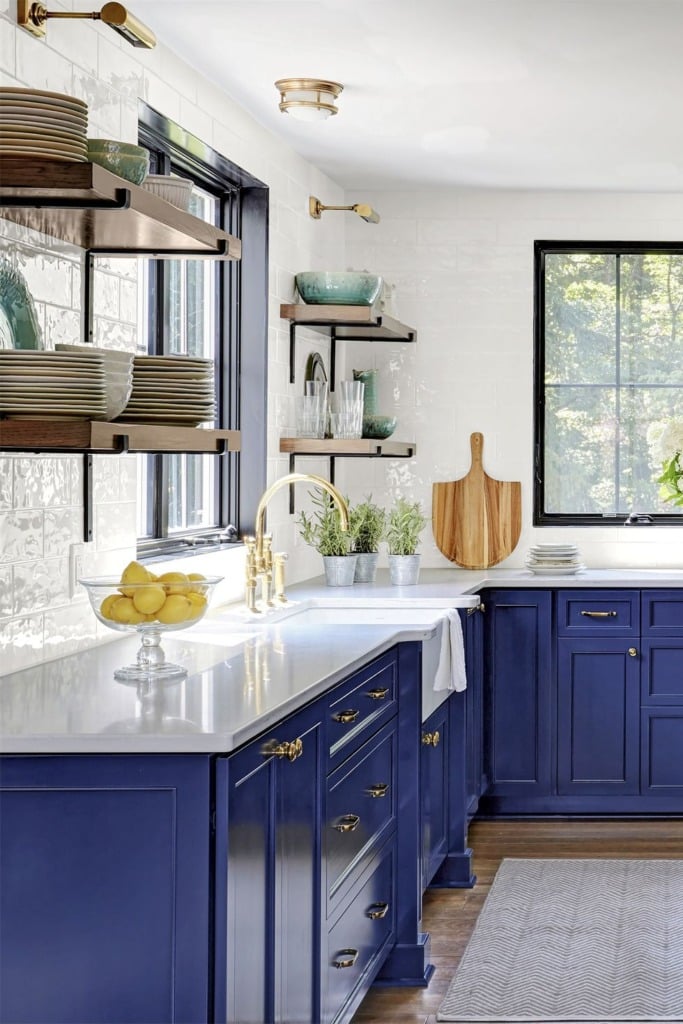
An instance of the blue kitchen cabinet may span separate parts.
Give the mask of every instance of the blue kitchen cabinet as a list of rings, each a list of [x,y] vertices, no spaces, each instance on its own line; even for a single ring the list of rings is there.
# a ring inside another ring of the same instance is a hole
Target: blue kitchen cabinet
[[[0,762],[0,1020],[6,1024],[205,1024],[209,1017],[209,905],[211,764],[207,755],[86,756],[45,756],[3,757]]]
[[[423,889],[427,888],[448,853],[449,836],[450,760],[449,723],[450,699],[446,699],[422,725],[420,766],[421,772],[422,885]]]
[[[486,707],[484,729],[489,787],[486,796],[487,807],[496,810],[498,798],[523,798],[543,796],[550,793],[553,781],[551,732],[553,685],[552,595],[550,591],[520,590],[500,590],[486,593],[484,618],[485,698]]]
[[[600,635],[584,639],[558,638],[557,733],[557,796],[580,794],[613,796],[639,793],[640,670],[638,649],[631,639]]]
[[[216,796],[216,940],[215,963],[216,990],[215,1021],[244,1024],[304,1022],[320,1019],[317,953],[320,941],[320,823],[322,802],[324,742],[323,703],[319,701],[282,722],[270,732],[229,757],[217,758]]]
[[[647,796],[651,807],[654,811],[665,802],[678,801],[679,810],[683,805],[683,660],[683,591],[675,589],[644,591],[642,598],[641,737],[641,792]]]

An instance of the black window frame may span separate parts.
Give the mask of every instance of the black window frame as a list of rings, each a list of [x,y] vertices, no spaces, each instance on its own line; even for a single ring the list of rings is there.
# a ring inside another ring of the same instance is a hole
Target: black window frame
[[[545,400],[545,257],[549,254],[560,254],[569,252],[608,255],[644,255],[652,253],[683,253],[683,242],[572,241],[536,240],[534,244],[534,321],[533,325],[534,345],[534,471],[533,498],[533,526],[569,526],[586,527],[622,526],[629,517],[626,513],[593,514],[585,513],[550,513],[545,511],[544,502]],[[683,525],[683,515],[660,513],[637,509],[636,512],[646,512],[653,525]]]
[[[219,200],[223,219],[219,226],[242,241],[242,260],[216,260],[218,281],[216,300],[217,333],[216,370],[217,424],[241,432],[241,452],[216,456],[218,473],[216,524],[167,535],[167,476],[164,468],[166,455],[149,455],[148,504],[151,511],[148,523],[152,536],[138,538],[139,556],[173,556],[217,544],[238,542],[244,533],[252,531],[257,504],[266,482],[267,456],[267,399],[269,187],[141,100],[138,105],[139,144],[150,150],[152,157],[152,173],[173,173],[191,178]],[[155,326],[154,351],[162,352],[164,259],[149,261],[150,309]]]

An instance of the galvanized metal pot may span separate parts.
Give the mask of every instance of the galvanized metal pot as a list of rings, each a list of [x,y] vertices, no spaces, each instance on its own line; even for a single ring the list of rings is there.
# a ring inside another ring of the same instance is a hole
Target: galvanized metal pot
[[[389,555],[390,582],[393,585],[401,586],[417,584],[418,580],[421,556],[417,554],[411,555]]]
[[[375,582],[379,556],[378,552],[357,553],[357,560],[354,579],[354,583],[371,583]]]
[[[323,556],[323,561],[327,586],[351,586],[354,580],[357,558],[357,554],[350,554],[345,556]]]

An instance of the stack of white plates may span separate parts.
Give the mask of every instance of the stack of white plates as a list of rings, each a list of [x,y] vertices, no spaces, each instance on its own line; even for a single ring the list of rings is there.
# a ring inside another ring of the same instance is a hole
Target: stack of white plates
[[[83,162],[87,160],[87,130],[88,112],[87,103],[66,94],[9,86],[0,88],[0,157],[24,157],[28,159],[45,159],[70,162]]]
[[[102,355],[94,353],[77,354],[43,351],[2,350],[0,354],[0,415],[15,419],[64,420],[75,419],[105,419],[107,395]]]
[[[532,573],[540,575],[572,575],[586,567],[581,563],[578,548],[573,544],[539,543],[530,547],[525,564]]]
[[[212,360],[178,355],[170,356],[136,356],[134,360],[132,394],[119,419],[128,422],[140,422],[194,426],[215,419],[215,394],[213,373],[214,365]]]

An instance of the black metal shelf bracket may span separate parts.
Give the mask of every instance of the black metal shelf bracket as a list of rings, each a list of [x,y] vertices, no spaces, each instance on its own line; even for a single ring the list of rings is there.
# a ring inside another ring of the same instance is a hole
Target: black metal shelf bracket
[[[0,208],[35,208],[89,210],[126,210],[130,208],[131,200],[131,191],[127,188],[115,188],[113,199],[99,198],[87,198],[75,197],[71,199],[67,197],[47,196],[17,196],[0,193]]]
[[[91,542],[94,538],[94,512],[92,478],[93,474],[93,458],[91,453],[84,453],[83,458],[82,490],[83,502],[83,538],[85,543]]]

